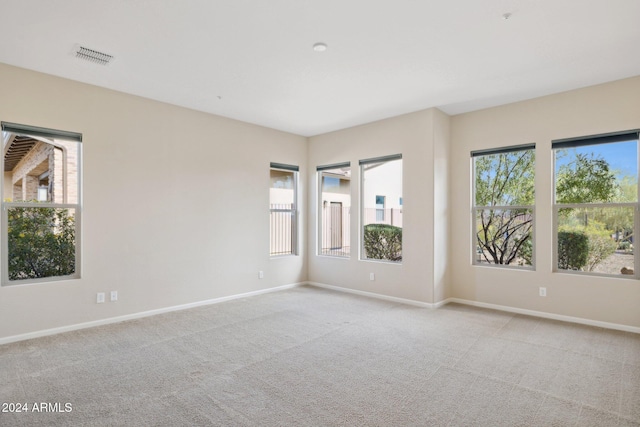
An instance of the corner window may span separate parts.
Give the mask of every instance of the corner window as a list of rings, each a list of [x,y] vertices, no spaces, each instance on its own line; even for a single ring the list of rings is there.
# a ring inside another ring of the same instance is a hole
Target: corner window
[[[554,174],[555,199],[554,216],[556,271],[565,271],[639,278],[635,271],[636,257],[634,249],[636,224],[636,214],[638,207],[638,131],[552,141],[555,161]]]
[[[351,167],[349,163],[317,167],[319,187],[319,234],[318,238],[319,244],[319,255],[350,257],[350,222],[351,200]]]
[[[535,144],[500,149],[472,152],[474,181],[473,208],[474,244],[473,265],[492,265],[524,267],[532,268],[534,264],[533,226],[534,222],[534,184]]]
[[[401,155],[394,155],[384,157],[360,160],[362,189],[362,238],[361,259],[397,262],[402,262],[402,229],[403,219],[401,202],[402,198],[402,172],[403,164]]]
[[[80,278],[81,166],[81,134],[2,122],[2,132],[4,152],[2,202],[2,281],[3,285],[76,278]]]
[[[291,255],[298,255],[297,235],[298,229],[297,192],[299,166],[271,163],[270,174],[270,256]]]

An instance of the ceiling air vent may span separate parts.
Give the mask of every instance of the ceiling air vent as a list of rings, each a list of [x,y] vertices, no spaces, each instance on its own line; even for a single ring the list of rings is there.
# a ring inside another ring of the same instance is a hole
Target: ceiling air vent
[[[111,55],[94,50],[81,46],[76,49],[76,57],[82,59],[102,65],[108,64],[114,57]]]

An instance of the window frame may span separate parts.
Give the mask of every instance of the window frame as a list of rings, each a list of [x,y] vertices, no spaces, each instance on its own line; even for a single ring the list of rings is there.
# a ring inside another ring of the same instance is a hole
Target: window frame
[[[640,279],[640,251],[634,250],[634,275],[613,274],[575,270],[567,270],[558,268],[558,248],[559,214],[560,209],[618,208],[633,208],[634,216],[634,233],[640,230],[640,129],[617,132],[553,140],[551,145],[552,157],[552,225],[553,236],[552,241],[552,273],[623,279]],[[636,202],[568,203],[558,203],[556,187],[557,182],[556,165],[557,159],[556,150],[567,148],[574,148],[592,145],[599,145],[620,142],[630,142],[636,140],[636,152],[638,172]]]
[[[535,162],[534,165],[534,192],[533,205],[498,205],[492,206],[476,205],[476,158],[484,156],[522,151],[532,150],[534,154],[534,163],[536,154],[536,143],[525,144],[482,150],[471,151],[471,186],[472,190],[471,195],[471,215],[472,229],[471,262],[472,266],[495,268],[500,268],[529,271],[536,271],[536,219],[535,176]],[[478,231],[477,222],[478,214],[485,210],[504,211],[522,210],[531,212],[531,265],[501,264],[481,262],[478,253],[478,244],[477,237]]]
[[[270,222],[272,213],[290,213],[291,217],[291,253],[271,253],[272,235],[270,230],[269,244],[270,250],[268,255],[272,258],[295,256],[299,256],[299,215],[298,192],[299,170],[299,166],[271,162],[270,165],[269,171],[274,170],[294,173],[293,174],[293,206],[291,209],[271,208],[271,199],[269,200]],[[271,181],[269,184],[269,189],[271,189]]]
[[[1,122],[1,129],[3,133],[23,136],[27,136],[58,148],[64,148],[55,140],[65,140],[77,143],[76,171],[77,175],[77,196],[76,203],[68,203],[67,197],[68,193],[66,170],[66,153],[65,157],[63,179],[63,203],[49,202],[40,202],[36,203],[23,201],[19,202],[8,201],[5,194],[4,159],[0,168],[0,193],[2,194],[0,218],[0,235],[2,239],[0,262],[2,262],[0,267],[1,273],[0,286],[5,287],[82,279],[82,213],[83,209],[82,184],[83,157],[82,152],[82,133],[58,130],[6,122]],[[74,274],[17,280],[9,280],[8,254],[9,250],[8,233],[8,211],[12,208],[36,208],[59,209],[74,209],[75,255],[75,269]],[[3,154],[8,149],[7,142],[3,139]]]
[[[365,166],[375,163],[385,163],[404,159],[401,153],[392,155],[378,157],[359,160],[360,194],[360,212],[359,216],[360,220],[358,237],[359,235],[359,260],[369,262],[377,262],[395,265],[402,265],[404,258],[404,246],[403,244],[401,250],[402,254],[402,259],[398,261],[371,258],[367,258],[366,255],[364,237],[365,217],[366,213],[365,208],[366,205],[365,200]],[[404,190],[404,162],[403,162],[400,180],[402,187],[402,194]],[[403,235],[404,233],[404,227],[402,227]],[[374,203],[374,209],[376,209]]]
[[[351,246],[349,243],[349,255],[343,255],[328,253],[323,253],[324,234],[323,233],[323,224],[325,220],[324,216],[323,195],[323,182],[324,172],[340,168],[349,168],[351,174],[352,174],[351,165],[351,161],[333,164],[317,166],[316,168],[317,186],[317,202],[318,206],[317,213],[317,234],[316,255],[318,256],[342,259],[351,259]],[[353,205],[351,192],[351,179],[349,179],[349,201],[350,203],[348,216],[349,220],[348,236],[349,242],[351,237],[350,235],[351,231],[351,210]]]

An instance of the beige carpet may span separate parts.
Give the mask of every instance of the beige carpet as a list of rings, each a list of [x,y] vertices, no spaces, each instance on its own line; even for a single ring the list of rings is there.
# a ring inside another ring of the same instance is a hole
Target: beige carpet
[[[128,322],[0,346],[0,403],[27,403],[30,413],[0,413],[0,426],[125,426],[190,426],[194,425],[261,426],[640,426],[640,335],[631,334],[457,305],[430,310],[308,287],[304,287]],[[71,412],[32,412],[34,403],[49,403],[46,410],[64,411],[70,403]]]

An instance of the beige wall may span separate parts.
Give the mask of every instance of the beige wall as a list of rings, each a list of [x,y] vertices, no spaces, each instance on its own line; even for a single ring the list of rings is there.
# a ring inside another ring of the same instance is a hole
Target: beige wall
[[[269,164],[273,162],[299,165],[301,169],[300,197],[302,236],[305,232],[306,170],[307,145],[305,138],[0,64],[0,120],[83,133],[83,158],[82,279],[38,284],[0,287],[0,338],[265,289],[306,280],[305,246],[301,247],[301,256],[269,259]],[[96,292],[119,291],[119,301],[96,304]],[[264,271],[264,279],[258,279],[258,270]]]
[[[0,103],[0,120],[83,133],[83,279],[0,288],[0,338],[104,319],[308,281],[434,304],[453,297],[472,301],[640,327],[640,284],[633,279],[590,277],[552,273],[551,178],[551,140],[577,136],[640,128],[640,77],[462,115],[449,117],[435,108],[310,138],[305,138],[0,64],[0,88],[5,102]],[[536,272],[472,266],[470,151],[533,142],[537,143],[536,176]],[[399,153],[403,154],[403,264],[358,260],[360,188],[359,160]],[[317,256],[318,183],[315,166],[351,161],[352,173],[351,259]],[[300,165],[300,256],[269,259],[269,162]],[[95,304],[96,292],[119,291],[119,302]],[[547,286],[548,297],[538,297],[538,286]],[[258,279],[258,270],[264,271],[265,279]],[[375,281],[369,281],[369,273],[375,273]]]
[[[308,249],[309,257],[309,281],[428,303],[433,303],[437,269],[438,297],[445,294],[446,257],[439,259],[435,268],[434,259],[435,212],[442,214],[442,204],[446,196],[434,200],[434,193],[442,194],[442,189],[447,181],[446,150],[449,118],[437,110],[430,109],[332,133],[309,138],[309,167],[308,180],[310,184]],[[316,166],[350,161],[352,169],[351,193],[352,197],[351,242],[359,242],[360,171],[358,160],[394,154],[403,154],[403,260],[401,264],[359,260],[359,249],[357,244],[352,245],[352,258],[336,258],[317,256],[317,181]],[[442,227],[446,235],[446,223],[439,222],[437,227]],[[369,281],[369,273],[375,273],[375,281]],[[438,168],[433,168],[437,158]]]
[[[449,178],[450,163],[456,160],[450,157],[451,136],[450,127],[450,117],[438,110],[434,110],[433,143],[433,164],[424,166],[432,169],[433,179],[433,219],[430,225],[434,230],[433,245],[434,260],[433,273],[433,302],[442,302],[451,296],[450,279],[449,281],[450,265],[454,265],[459,261],[442,254],[448,254],[451,244],[450,199],[451,187]]]
[[[590,277],[552,272],[552,190],[552,163],[551,140],[640,128],[640,77],[620,81],[456,116],[452,118],[450,217],[452,244],[450,250],[452,296],[474,301],[638,327],[640,323],[640,283],[634,279]],[[521,271],[471,265],[472,245],[470,151],[521,144],[536,143],[536,198],[535,223],[536,271]],[[538,289],[541,285],[547,288],[547,297],[538,297]]]

